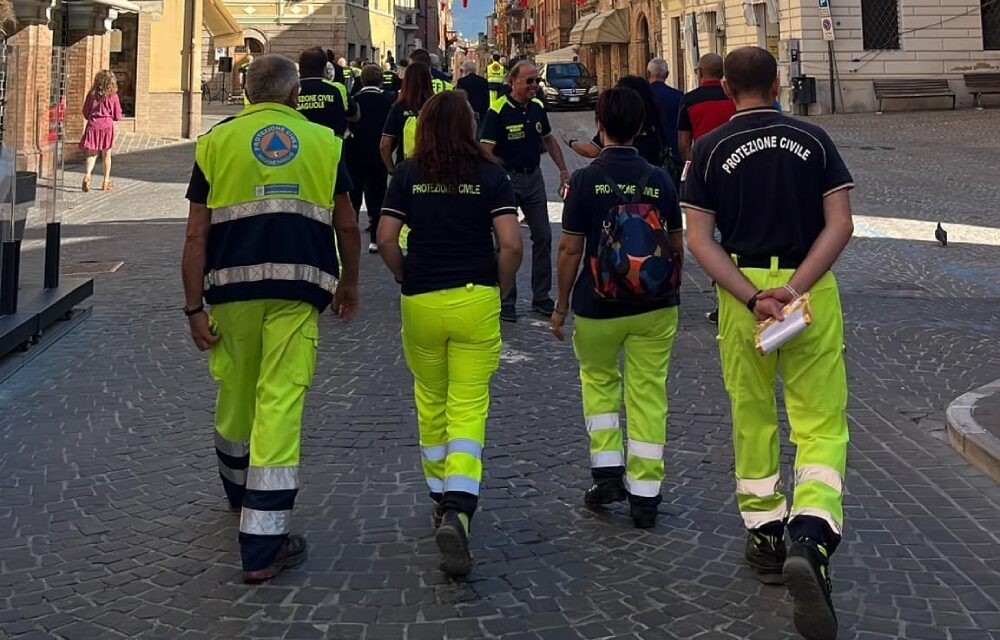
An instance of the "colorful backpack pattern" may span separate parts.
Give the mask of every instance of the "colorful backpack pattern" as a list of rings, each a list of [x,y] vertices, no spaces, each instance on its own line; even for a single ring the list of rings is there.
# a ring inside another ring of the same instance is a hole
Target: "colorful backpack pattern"
[[[680,284],[680,272],[674,259],[665,221],[656,206],[650,203],[641,202],[644,191],[652,174],[652,169],[647,172],[638,183],[634,196],[630,199],[623,194],[617,182],[595,163],[590,166],[597,170],[616,196],[618,203],[606,213],[600,237],[591,265],[596,295],[602,299],[611,301],[654,302],[661,300],[676,292]]]

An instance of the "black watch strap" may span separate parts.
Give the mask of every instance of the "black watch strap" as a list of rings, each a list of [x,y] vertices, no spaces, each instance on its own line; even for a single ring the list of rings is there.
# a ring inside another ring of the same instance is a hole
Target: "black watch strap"
[[[749,311],[753,312],[758,301],[759,296],[763,293],[763,290],[759,290],[747,301],[746,306]]]
[[[184,308],[183,311],[185,316],[189,318],[194,316],[205,311],[205,306],[202,304],[192,309]]]

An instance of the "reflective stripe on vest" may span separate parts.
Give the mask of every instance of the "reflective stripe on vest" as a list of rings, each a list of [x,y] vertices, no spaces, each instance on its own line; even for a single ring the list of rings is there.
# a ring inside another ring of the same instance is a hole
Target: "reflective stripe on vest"
[[[206,288],[220,287],[232,284],[239,284],[269,281],[300,281],[309,283],[331,293],[335,291],[337,283],[337,277],[314,266],[298,264],[286,264],[265,263],[261,264],[241,266],[212,270],[205,277]]]

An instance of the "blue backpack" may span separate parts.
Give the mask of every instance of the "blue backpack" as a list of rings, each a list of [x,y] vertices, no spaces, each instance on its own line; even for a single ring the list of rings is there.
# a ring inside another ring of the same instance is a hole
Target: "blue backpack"
[[[616,181],[596,162],[590,166],[597,171],[601,180],[609,185],[617,200],[617,204],[608,210],[603,221],[601,235],[590,264],[594,280],[595,293],[599,298],[610,301],[643,302],[654,302],[662,300],[676,292],[680,283],[680,271],[674,258],[666,223],[656,205],[640,201],[654,169],[649,168],[639,181],[634,196],[630,199],[623,194]]]

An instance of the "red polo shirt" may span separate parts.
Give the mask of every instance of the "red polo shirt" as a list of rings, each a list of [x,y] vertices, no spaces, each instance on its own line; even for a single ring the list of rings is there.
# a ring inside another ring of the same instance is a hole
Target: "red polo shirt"
[[[726,96],[719,80],[710,79],[702,81],[699,87],[685,94],[682,99],[679,112],[678,123],[678,130],[691,132],[693,141],[697,139],[730,120],[736,111],[735,105],[731,99]]]

